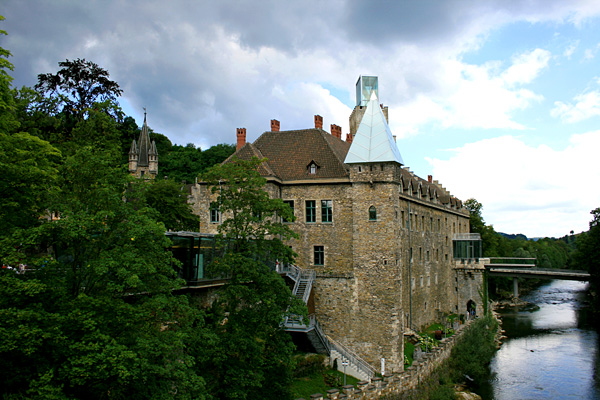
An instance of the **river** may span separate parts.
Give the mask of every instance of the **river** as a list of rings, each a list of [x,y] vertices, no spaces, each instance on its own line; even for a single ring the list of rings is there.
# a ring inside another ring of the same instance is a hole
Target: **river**
[[[585,301],[586,283],[574,281],[552,281],[522,298],[540,307],[513,307],[500,310],[504,328],[507,337],[492,361],[490,366],[492,375],[489,386],[481,393],[484,400],[557,399],[600,399],[600,382],[596,375],[600,370],[600,364],[598,350],[598,335]]]

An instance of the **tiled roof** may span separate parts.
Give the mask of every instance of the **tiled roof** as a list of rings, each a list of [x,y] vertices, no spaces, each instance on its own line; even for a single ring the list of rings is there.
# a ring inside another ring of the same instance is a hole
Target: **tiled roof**
[[[268,162],[263,164],[264,170],[260,172],[263,175],[276,177],[282,180],[297,180],[331,178],[345,178],[349,176],[348,168],[343,162],[349,148],[350,144],[333,136],[321,129],[306,129],[302,130],[271,132],[264,132],[253,144],[249,143],[237,151],[234,155],[241,159],[248,159],[254,156],[267,158]],[[315,174],[310,174],[309,165],[314,162],[317,167]]]

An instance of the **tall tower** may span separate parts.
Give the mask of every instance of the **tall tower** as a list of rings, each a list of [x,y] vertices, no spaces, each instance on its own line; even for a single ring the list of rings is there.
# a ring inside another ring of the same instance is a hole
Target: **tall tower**
[[[158,156],[155,141],[150,142],[148,125],[147,124],[146,111],[144,108],[144,121],[138,141],[133,140],[129,155],[129,172],[133,175],[139,178],[150,179],[154,179],[158,172]]]
[[[376,86],[361,91],[355,110],[362,114],[344,163],[350,167],[351,192],[353,220],[353,269],[360,289],[357,293],[357,304],[360,304],[356,318],[369,319],[370,323],[366,326],[358,327],[352,331],[352,339],[354,343],[362,343],[361,356],[368,360],[378,360],[384,357],[390,370],[399,371],[403,370],[403,322],[402,285],[400,264],[401,254],[398,217],[399,203],[399,189],[398,180],[403,161],[378,100]],[[363,88],[367,83],[363,80]],[[369,96],[365,102],[365,96]]]

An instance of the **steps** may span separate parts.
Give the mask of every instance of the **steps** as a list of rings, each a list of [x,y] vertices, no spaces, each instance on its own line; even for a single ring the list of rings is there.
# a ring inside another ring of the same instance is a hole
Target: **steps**
[[[347,362],[346,368],[346,374],[361,380],[365,380],[369,381],[375,374],[375,369],[359,357],[356,353],[325,335],[317,321],[314,314],[310,315],[308,324],[305,324],[301,317],[296,315],[291,315],[285,318],[284,324],[286,331],[299,332],[305,332],[309,341],[318,353],[330,355],[330,365],[333,365],[334,360],[338,359],[337,366],[339,371],[344,372],[343,360]],[[295,266],[285,266],[282,270],[295,282],[294,287],[292,292],[295,297],[307,304],[316,275],[314,271],[309,271],[303,270]]]

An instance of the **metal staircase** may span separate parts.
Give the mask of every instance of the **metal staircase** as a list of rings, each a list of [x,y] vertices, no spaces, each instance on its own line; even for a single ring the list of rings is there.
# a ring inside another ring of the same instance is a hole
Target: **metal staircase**
[[[292,315],[286,317],[284,323],[285,330],[291,332],[305,332],[308,339],[318,353],[328,354],[333,362],[334,359],[339,359],[338,364],[338,369],[342,369],[342,361],[348,361],[347,370],[348,374],[363,380],[369,380],[375,376],[376,370],[359,356],[351,350],[324,334],[314,314],[309,314],[308,323],[303,322],[302,316]],[[280,268],[279,272],[284,273],[295,282],[294,287],[292,292],[295,297],[307,303],[311,293],[313,284],[316,277],[315,271],[309,270],[303,270],[294,265],[287,265]]]

